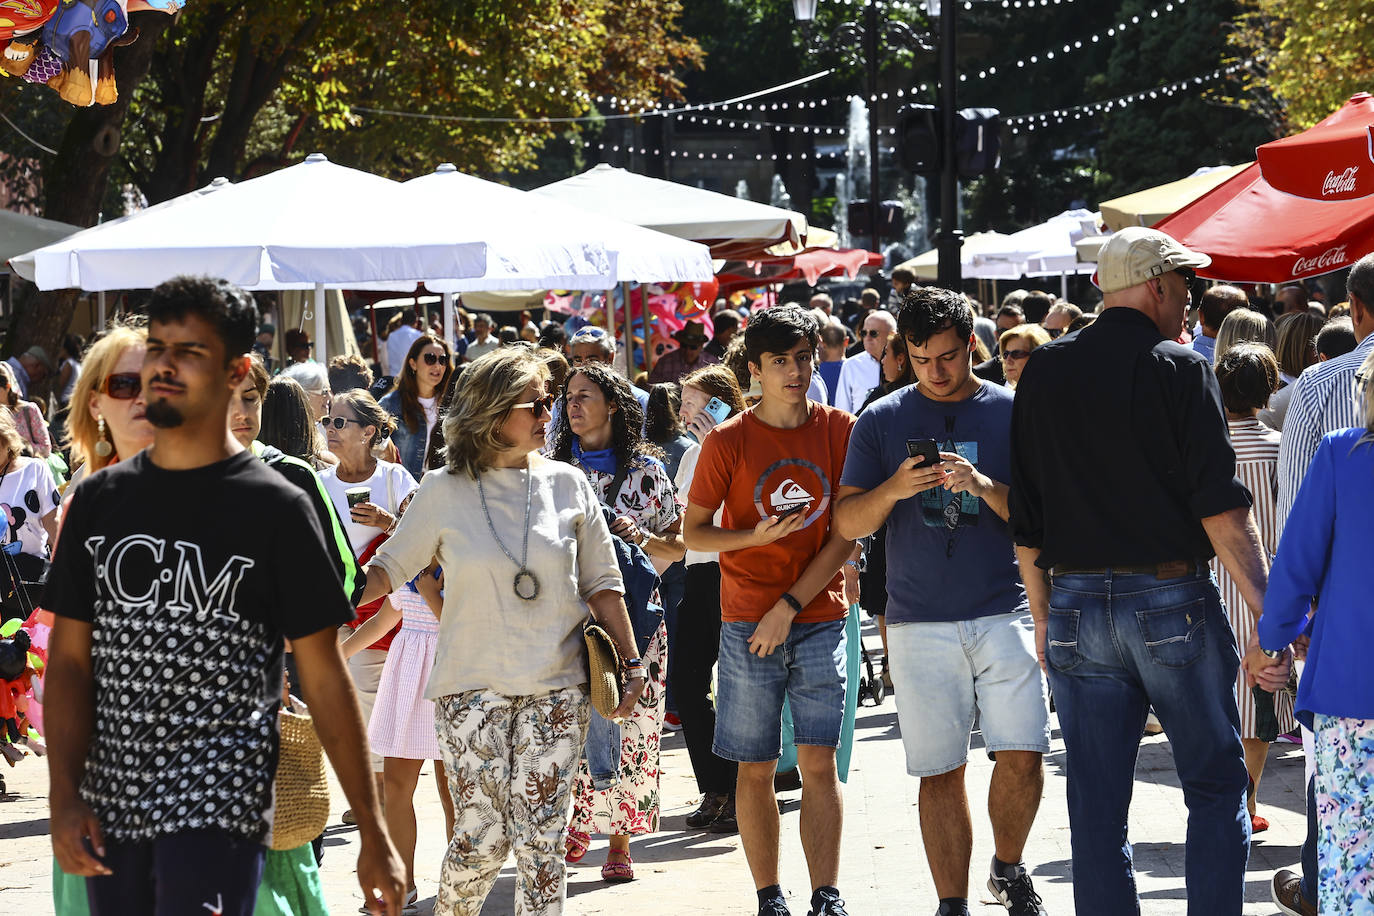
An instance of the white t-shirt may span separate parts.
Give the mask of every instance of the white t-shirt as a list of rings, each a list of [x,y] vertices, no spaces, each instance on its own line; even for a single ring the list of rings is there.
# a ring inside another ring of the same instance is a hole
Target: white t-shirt
[[[45,461],[26,457],[18,457],[0,482],[0,509],[5,515],[6,529],[0,539],[0,543],[20,542],[23,553],[44,558],[47,554],[48,538],[40,520],[59,506],[60,498],[50,469]]]
[[[354,483],[340,480],[337,475],[337,466],[331,466],[319,472],[320,478],[338,514],[342,526],[349,539],[355,558],[382,532],[379,528],[358,524],[352,520],[345,491],[357,487],[367,487],[372,491],[369,501],[395,516],[403,498],[418,486],[416,481],[402,465],[378,460],[373,474],[368,480]]]
[[[426,422],[426,437],[425,442],[429,441],[438,419],[438,411],[437,396],[428,398],[420,397],[417,396],[417,400],[424,411]]]
[[[385,342],[387,355],[387,370],[389,374],[399,377],[405,368],[405,360],[410,348],[416,339],[422,336],[423,332],[409,325],[402,325],[390,334]]]
[[[853,414],[861,408],[868,395],[881,381],[881,364],[865,351],[854,356],[846,358],[841,367],[835,395],[834,406]]]
[[[701,445],[693,444],[684,453],[679,465],[677,474],[674,482],[678,492],[685,499],[690,491],[695,471],[701,452]],[[683,563],[687,566],[719,561],[719,554],[714,552],[703,552],[687,549]],[[724,505],[722,504],[715,513],[712,524],[718,527],[723,526],[723,515]]]

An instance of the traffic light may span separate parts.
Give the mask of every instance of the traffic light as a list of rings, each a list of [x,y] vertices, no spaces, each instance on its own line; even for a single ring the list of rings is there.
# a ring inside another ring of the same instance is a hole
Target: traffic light
[[[898,111],[896,136],[900,161],[905,169],[921,175],[939,175],[943,169],[943,162],[939,107],[930,105],[908,104]],[[957,111],[955,120],[957,167],[959,177],[970,178],[995,172],[1000,156],[1000,111],[992,108],[970,108]]]

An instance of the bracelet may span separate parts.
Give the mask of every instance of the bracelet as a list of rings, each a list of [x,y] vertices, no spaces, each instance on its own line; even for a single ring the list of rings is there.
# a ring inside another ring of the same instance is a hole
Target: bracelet
[[[628,667],[624,669],[624,675],[623,680],[626,681],[638,678],[647,680],[647,669],[641,665],[636,667]]]
[[[786,592],[779,598],[791,608],[795,614],[801,614],[804,609],[801,603],[794,596]]]
[[[861,573],[865,571],[864,566],[861,562],[853,560],[846,560],[845,565],[852,567],[858,572]]]
[[[643,667],[643,662],[642,658],[637,657],[635,658],[626,659],[621,661],[621,668],[626,669],[634,667]]]

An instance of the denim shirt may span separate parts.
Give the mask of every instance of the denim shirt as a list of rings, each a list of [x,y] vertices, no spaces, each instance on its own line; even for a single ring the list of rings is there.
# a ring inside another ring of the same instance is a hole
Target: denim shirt
[[[399,390],[395,390],[381,399],[380,404],[397,422],[397,428],[390,438],[398,451],[401,463],[417,481],[423,477],[425,470],[424,462],[428,443],[428,427],[421,413],[421,421],[416,431],[412,433],[407,426],[402,411],[401,396]]]

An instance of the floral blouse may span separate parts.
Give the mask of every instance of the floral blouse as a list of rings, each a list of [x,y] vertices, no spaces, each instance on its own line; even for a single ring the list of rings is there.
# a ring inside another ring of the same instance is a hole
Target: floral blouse
[[[641,529],[660,536],[679,519],[683,511],[683,506],[678,497],[674,484],[663,465],[654,458],[637,458],[635,466],[626,477],[612,509],[615,514],[629,516]],[[607,505],[608,491],[616,475],[598,471],[584,465],[578,465],[586,473],[593,488],[603,505]]]

